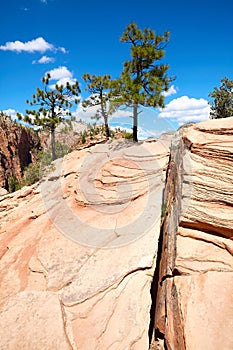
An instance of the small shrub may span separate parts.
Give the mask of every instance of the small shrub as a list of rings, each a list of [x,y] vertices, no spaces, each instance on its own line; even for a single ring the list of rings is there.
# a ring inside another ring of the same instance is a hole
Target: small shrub
[[[18,180],[15,174],[14,175],[9,177],[8,180],[8,182],[9,192],[13,192],[18,190],[20,187],[19,181]]]
[[[38,160],[34,163],[30,163],[28,166],[23,169],[23,178],[19,182],[15,175],[8,178],[8,182],[9,192],[13,192],[25,186],[31,185],[39,181],[43,174],[48,172],[54,170],[54,168],[51,163],[52,163],[52,155],[51,148],[47,149],[49,150],[44,151],[40,151],[37,156]],[[69,152],[71,148],[59,142],[56,142],[56,152],[57,158],[61,158]]]
[[[133,139],[133,134],[129,132],[125,132],[123,135],[124,138],[127,139]]]
[[[115,135],[115,131],[111,130],[110,131],[110,137],[113,138],[114,138]]]
[[[49,165],[51,164],[52,160],[52,155],[51,150],[47,149],[49,150],[43,151],[41,151],[38,155],[39,160],[38,161],[40,164],[42,168],[44,168]]]
[[[63,157],[71,151],[71,148],[68,146],[57,141],[55,145],[56,149],[56,152],[57,158],[61,158]]]
[[[51,164],[52,160],[52,156],[51,147],[47,149],[47,150],[39,152],[38,157],[38,161],[39,161],[42,168],[43,168]],[[61,158],[71,151],[71,148],[68,146],[56,141],[55,145],[56,153],[57,158]]]
[[[22,179],[20,182],[20,188],[22,188],[24,186],[28,186],[33,184],[40,180],[40,169],[41,169],[39,161],[35,163],[30,163],[24,170],[24,174]]]
[[[86,137],[84,133],[83,133],[81,137],[82,144],[86,143]]]
[[[164,218],[166,214],[167,208],[167,203],[163,203],[161,210],[161,218]]]

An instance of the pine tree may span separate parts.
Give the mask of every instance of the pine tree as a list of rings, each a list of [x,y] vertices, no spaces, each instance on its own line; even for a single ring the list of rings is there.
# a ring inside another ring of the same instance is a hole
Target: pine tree
[[[108,103],[110,102],[110,95],[109,93],[112,85],[111,76],[106,74],[104,76],[90,75],[89,73],[85,73],[82,78],[86,82],[88,91],[91,95],[87,99],[82,102],[84,108],[96,106],[99,106],[94,116],[97,120],[103,117],[104,121],[106,137],[110,138],[110,133],[108,119],[109,114],[111,113],[108,107]]]
[[[211,119],[216,119],[229,117],[233,116],[233,80],[229,80],[228,78],[222,78],[220,88],[215,87],[213,92],[208,95],[213,99],[210,103],[211,107],[210,116]]]
[[[77,98],[80,92],[79,85],[77,81],[73,84],[67,82],[65,86],[56,84],[54,88],[50,86],[50,81],[51,77],[49,73],[44,77],[42,79],[43,89],[37,88],[35,93],[32,97],[32,101],[27,100],[26,102],[33,106],[37,106],[37,109],[30,110],[26,110],[26,115],[24,116],[18,113],[18,118],[21,120],[34,126],[41,126],[41,127],[49,130],[51,135],[51,139],[52,159],[55,160],[56,158],[55,139],[55,130],[57,126],[60,122],[65,120],[71,114],[69,110],[73,105],[74,103],[77,104],[79,100]]]
[[[133,140],[137,141],[138,118],[140,105],[156,107],[164,107],[164,97],[162,92],[168,90],[169,84],[175,78],[169,78],[166,73],[169,68],[168,64],[156,63],[163,58],[165,54],[164,50],[169,40],[169,32],[165,32],[164,35],[158,35],[152,30],[146,27],[143,31],[137,27],[136,23],[132,23],[127,26],[125,31],[119,41],[130,44],[131,60],[125,62],[124,67],[119,80],[117,89],[120,96],[116,101],[132,108],[133,108]]]

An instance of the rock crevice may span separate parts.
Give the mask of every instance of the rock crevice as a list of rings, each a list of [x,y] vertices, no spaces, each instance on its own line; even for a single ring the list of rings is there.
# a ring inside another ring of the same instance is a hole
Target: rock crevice
[[[171,149],[171,158],[168,170],[164,200],[164,220],[161,232],[162,248],[159,273],[157,277],[158,287],[154,297],[156,299],[154,327],[154,337],[151,344],[151,349],[210,349],[216,350],[220,348],[231,349],[233,345],[232,330],[231,325],[233,321],[233,298],[232,294],[233,276],[232,240],[233,234],[232,188],[233,178],[232,170],[233,162],[233,130],[232,125],[233,117],[226,120],[206,122],[189,128],[180,130],[174,137]],[[218,322],[222,327],[216,326]]]
[[[4,253],[1,263],[1,308],[0,313],[1,321],[0,340],[2,349],[42,350],[79,349],[111,350],[128,349],[140,350],[149,348],[149,334],[151,299],[150,289],[156,263],[158,240],[160,229],[160,215],[166,168],[168,163],[170,138],[165,136],[163,141],[155,140],[137,145],[128,145],[114,143],[102,144],[68,154],[64,160],[54,161],[54,170],[38,184],[21,190],[1,198],[1,244]],[[29,330],[31,326],[35,327],[38,320],[35,315],[28,316],[30,301],[44,321],[44,326],[36,331],[30,340]],[[13,327],[18,318],[25,327]],[[44,302],[44,297],[51,301],[51,305]],[[45,304],[48,317],[45,316]],[[17,348],[14,338],[18,341]]]

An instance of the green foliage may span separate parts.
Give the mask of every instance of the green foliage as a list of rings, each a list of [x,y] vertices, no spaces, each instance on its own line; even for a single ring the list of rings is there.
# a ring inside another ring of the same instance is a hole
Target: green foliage
[[[23,178],[19,182],[15,175],[8,178],[9,192],[13,192],[25,186],[29,186],[39,181],[42,176],[43,175],[53,169],[53,167],[51,164],[53,160],[52,157],[52,152],[50,147],[49,149],[44,151],[40,151],[37,156],[38,158],[37,162],[31,163],[23,169]],[[61,158],[69,152],[70,152],[70,148],[67,146],[57,141],[55,145],[56,147],[56,151],[57,157]]]
[[[76,121],[76,116],[70,116],[70,120],[72,121]]]
[[[9,192],[13,192],[19,189],[20,187],[19,182],[15,174],[14,175],[9,177],[8,180],[8,182]]]
[[[36,163],[30,163],[24,170],[24,175],[22,179],[19,184],[19,188],[21,188],[25,186],[29,186],[35,183],[40,180],[41,175],[41,171],[40,163],[38,162]]]
[[[162,92],[168,90],[169,84],[175,78],[169,78],[166,73],[169,68],[168,64],[157,64],[156,62],[162,59],[165,54],[165,48],[169,40],[169,32],[165,32],[164,35],[158,35],[152,30],[146,27],[143,32],[135,23],[130,23],[127,27],[120,40],[123,42],[130,44],[131,60],[125,62],[123,70],[120,79],[115,81],[115,94],[120,96],[115,101],[120,104],[124,104],[133,108],[133,118],[134,122],[133,127],[133,137],[134,141],[137,141],[138,108],[139,104],[145,106],[160,107],[164,107],[164,97]]]
[[[122,97],[126,100],[127,103],[136,104],[141,104],[147,106],[158,107],[156,106],[164,107],[164,97],[160,92],[168,90],[170,79],[166,74],[169,67],[167,64],[155,64],[156,61],[160,60],[164,57],[165,53],[164,49],[169,41],[169,33],[165,31],[164,36],[157,35],[151,29],[145,28],[143,33],[135,23],[130,23],[127,27],[120,40],[130,44],[131,60],[124,63],[124,68],[121,76],[124,88],[121,92]]]
[[[162,220],[165,216],[167,211],[167,203],[163,203],[162,205],[161,212],[161,218]]]
[[[109,101],[111,100],[110,93],[112,86],[111,76],[106,74],[103,76],[92,75],[92,77],[89,73],[85,73],[82,78],[87,83],[87,89],[91,95],[87,99],[83,101],[82,105],[85,108],[92,106],[99,106],[94,117],[94,118],[98,120],[103,117],[105,125],[105,132],[107,137],[110,137],[110,132],[108,122],[108,115],[111,114],[111,110],[107,106]]]
[[[222,80],[221,78],[221,83],[219,88],[215,87],[213,92],[208,95],[213,99],[211,103],[209,104],[211,105],[210,118],[213,119],[225,118],[233,116],[233,80],[229,80],[228,78],[223,78]]]
[[[124,138],[127,139],[133,139],[133,133],[128,132],[124,132],[123,135]]]
[[[105,126],[100,124],[101,125],[95,125],[97,124],[92,125],[90,123],[88,129],[84,131],[79,133],[80,138],[79,139],[77,142],[77,145],[88,143],[89,143],[90,140],[98,140],[100,136],[101,137],[104,137],[105,133]],[[114,137],[115,133],[111,130],[110,131],[110,137]]]
[[[110,131],[110,137],[113,138],[115,137],[115,131],[111,130]]]
[[[118,128],[115,128],[115,132],[118,133],[122,132],[122,131],[120,127],[116,127]]]
[[[50,165],[53,160],[52,156],[52,152],[51,147],[47,149],[47,150],[39,152],[38,157],[38,162],[39,162],[42,169],[44,169],[46,166]],[[55,143],[55,147],[57,158],[61,158],[67,154],[71,151],[70,147],[57,141]]]
[[[82,133],[81,138],[82,144],[86,143],[86,134],[84,133]]]
[[[53,160],[57,158],[55,147],[55,131],[56,127],[61,121],[65,120],[66,116],[70,116],[71,114],[69,110],[75,102],[76,105],[79,101],[78,98],[80,91],[79,85],[77,81],[71,85],[68,81],[65,86],[56,84],[55,86],[51,86],[50,83],[51,76],[48,74],[42,78],[43,89],[37,88],[36,90],[36,94],[33,94],[32,98],[33,97],[32,101],[27,100],[26,102],[33,106],[37,106],[38,109],[26,110],[26,114],[23,118],[21,114],[17,114],[19,119],[34,126],[38,126],[43,128],[47,128],[51,134],[51,140],[52,154]]]
[[[50,165],[53,160],[52,157],[51,149],[47,149],[47,150],[39,152],[38,155],[38,161],[41,166],[42,170],[46,168],[49,164]]]

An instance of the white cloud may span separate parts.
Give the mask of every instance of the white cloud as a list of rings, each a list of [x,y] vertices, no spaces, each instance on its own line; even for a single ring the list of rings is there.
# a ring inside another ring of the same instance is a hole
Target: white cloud
[[[55,86],[56,84],[65,86],[67,82],[71,85],[75,84],[76,80],[74,79],[72,71],[71,73],[68,68],[64,66],[60,66],[60,67],[52,69],[45,74],[47,74],[49,73],[51,77],[51,80],[56,80],[56,83],[49,86],[51,89],[55,89]]]
[[[82,106],[82,100],[77,106],[76,110],[73,114],[73,116],[75,116],[77,120],[81,119],[85,122],[88,123],[93,122],[95,121],[91,118],[97,113],[97,111],[99,108],[99,106],[93,106],[89,107],[84,110],[84,108]]]
[[[119,109],[111,115],[109,119],[111,119],[111,120],[116,118],[120,118],[133,117],[133,115],[131,111],[123,110]]]
[[[9,109],[1,111],[5,114],[5,115],[10,116],[12,120],[14,120],[18,119],[17,116],[17,111],[14,109],[9,108]]]
[[[69,71],[67,67],[63,66],[59,66],[61,67],[55,68],[46,73],[49,73],[51,77],[51,80],[58,80],[66,78],[72,78],[73,76],[73,74]]]
[[[43,56],[38,60],[38,63],[42,64],[53,63],[55,60],[53,57]]]
[[[110,125],[110,128],[113,130],[118,129],[122,129],[120,130],[125,131],[131,133],[132,133],[132,127],[131,127],[128,125],[121,123],[114,123],[114,125]]]
[[[182,96],[169,102],[164,109],[159,109],[160,112],[158,116],[160,118],[167,118],[172,121],[176,121],[181,125],[188,122],[198,122],[203,121],[209,119],[209,115],[210,107],[207,100],[200,98],[201,99],[190,98],[187,96]]]
[[[32,53],[35,52],[44,52],[48,50],[53,50],[54,48],[55,47],[51,44],[47,42],[41,37],[37,38],[27,42],[16,41],[14,42],[8,42],[4,45],[2,45],[0,46],[0,50],[7,51],[26,52]]]
[[[64,47],[60,47],[57,49],[63,53],[67,53],[67,51]]]
[[[53,63],[55,60],[53,57],[43,56],[38,60],[33,60],[32,64],[33,63],[34,64],[38,63],[40,64],[44,64]]]
[[[169,87],[168,91],[161,92],[163,93],[161,94],[165,97],[167,97],[177,93],[177,91],[174,85],[170,86],[172,87]]]
[[[19,122],[24,125],[28,124],[23,122],[24,121],[19,121],[17,114],[18,113],[15,109],[9,108],[10,109],[3,110],[3,113],[7,115],[8,116],[10,116],[12,120]],[[30,116],[32,120],[36,117],[35,116],[31,114],[28,115]],[[23,116],[25,114],[21,113],[19,113]]]
[[[56,48],[53,44],[48,43],[44,38],[40,37],[37,38],[26,42],[17,41],[19,40],[12,42],[8,42],[4,45],[0,45],[0,50],[5,51],[11,51],[20,53],[21,52],[27,52],[29,53],[40,52],[42,53],[46,51],[60,51],[64,53],[66,53],[67,52],[65,48],[61,47]]]
[[[77,108],[75,112],[74,111],[74,116],[75,116],[77,120],[81,119],[87,123],[96,121],[92,117],[96,115],[97,111],[100,110],[100,106],[99,105],[95,106],[91,106],[84,108],[82,106],[82,100],[77,106]],[[132,117],[132,112],[130,111],[119,109],[111,115],[109,115],[109,122],[114,120],[115,119],[123,118]],[[87,100],[90,99],[91,96],[94,96],[94,94],[88,97]],[[103,121],[103,118],[100,118],[99,122]]]

